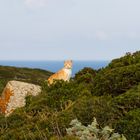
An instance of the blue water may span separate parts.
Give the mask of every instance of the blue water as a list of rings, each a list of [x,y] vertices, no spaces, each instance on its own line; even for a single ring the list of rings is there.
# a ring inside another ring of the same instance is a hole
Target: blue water
[[[50,72],[55,72],[62,68],[63,67],[63,63],[65,62],[61,61],[0,61],[0,65],[7,66],[23,67],[33,68],[37,68],[52,71]],[[107,64],[111,61],[73,61],[73,65],[72,74],[74,77],[74,74],[78,72],[80,70],[85,67],[90,67],[96,69],[97,69],[107,66]]]

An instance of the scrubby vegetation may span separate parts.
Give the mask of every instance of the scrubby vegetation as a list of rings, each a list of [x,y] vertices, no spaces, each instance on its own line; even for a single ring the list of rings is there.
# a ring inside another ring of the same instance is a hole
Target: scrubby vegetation
[[[45,81],[43,80],[45,80],[53,73],[51,72],[39,69],[22,68],[11,67],[7,66],[0,66],[0,93],[1,93],[6,84],[9,80],[16,80],[26,82],[37,84],[40,84],[38,85],[43,84],[41,83]]]
[[[77,137],[81,140],[126,140],[126,138],[122,135],[118,134],[120,133],[116,133],[112,132],[115,131],[108,126],[104,126],[106,127],[100,129],[99,126],[99,125],[96,120],[96,118],[93,119],[95,120],[91,123],[92,124],[87,126],[87,127],[81,124],[81,122],[80,122],[76,119],[71,121],[70,125],[73,127],[66,129],[68,135]]]
[[[114,131],[124,135],[128,140],[140,140],[140,72],[140,52],[137,52],[133,54],[128,53],[123,57],[114,60],[105,68],[98,70],[94,70],[90,68],[85,68],[77,73],[75,77],[71,79],[69,83],[67,82],[59,81],[52,85],[48,87],[45,81],[51,73],[46,71],[29,69],[23,69],[7,67],[0,67],[0,90],[2,90],[8,80],[15,79],[19,80],[38,84],[42,86],[42,93],[35,97],[31,96],[27,97],[27,103],[25,107],[17,109],[12,115],[6,118],[1,114],[0,117],[0,139],[5,140],[13,140],[17,139],[22,140],[75,140],[79,139],[73,136],[68,136],[65,129],[70,127],[69,125],[72,120],[77,119],[82,123],[85,127],[92,123],[95,116],[100,125],[99,127],[102,128],[107,125],[112,128],[114,128]]]

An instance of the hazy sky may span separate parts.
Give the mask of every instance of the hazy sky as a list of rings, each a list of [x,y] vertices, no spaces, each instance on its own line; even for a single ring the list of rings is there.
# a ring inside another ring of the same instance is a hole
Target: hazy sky
[[[127,52],[132,52],[140,50],[140,0],[0,0],[0,60],[62,60],[66,59],[81,60],[107,60],[122,56]]]

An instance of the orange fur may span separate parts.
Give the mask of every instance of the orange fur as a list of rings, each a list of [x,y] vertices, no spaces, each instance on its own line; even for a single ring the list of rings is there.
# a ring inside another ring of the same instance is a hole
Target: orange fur
[[[48,78],[48,80],[49,86],[51,84],[56,80],[60,80],[69,81],[71,74],[72,65],[72,61],[70,60],[68,60],[64,62],[64,68],[63,68]]]

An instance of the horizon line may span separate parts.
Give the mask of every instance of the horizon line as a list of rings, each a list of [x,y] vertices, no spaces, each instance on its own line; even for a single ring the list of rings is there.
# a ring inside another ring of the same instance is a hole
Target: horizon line
[[[0,60],[1,61],[62,61],[69,60],[69,59],[59,60],[25,60],[21,59],[23,60]],[[79,59],[75,60],[70,59],[71,60],[74,61],[112,61],[114,59],[108,60],[110,59],[97,59],[91,60],[93,59],[87,60],[79,60],[81,59],[77,60]]]

